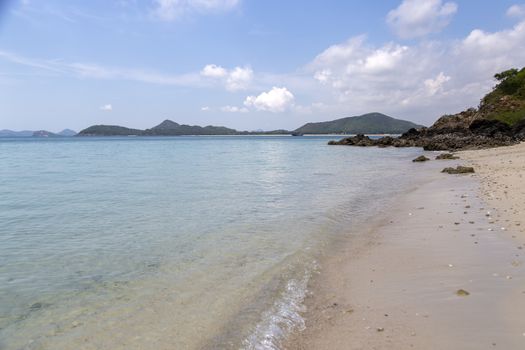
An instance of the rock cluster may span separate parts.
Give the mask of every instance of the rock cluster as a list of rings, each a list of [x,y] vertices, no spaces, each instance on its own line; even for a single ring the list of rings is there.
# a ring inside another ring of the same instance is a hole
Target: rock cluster
[[[442,116],[431,128],[411,129],[397,138],[389,136],[377,139],[371,139],[364,135],[358,135],[337,141],[330,141],[328,145],[338,145],[392,147],[421,147],[426,150],[433,151],[447,150],[451,151],[460,150],[486,148],[512,145],[521,141],[525,141],[525,119],[512,127],[505,123],[495,120],[483,119],[476,110],[471,109],[456,115]]]
[[[462,174],[473,173],[475,172],[474,168],[470,167],[462,166],[457,166],[456,168],[448,167],[442,170],[442,173],[455,174]]]

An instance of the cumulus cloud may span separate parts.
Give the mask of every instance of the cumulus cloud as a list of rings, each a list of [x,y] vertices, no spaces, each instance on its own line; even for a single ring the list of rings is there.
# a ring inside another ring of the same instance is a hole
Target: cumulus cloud
[[[206,77],[217,78],[225,77],[228,73],[227,74],[227,70],[222,67],[213,64],[209,64],[204,67],[201,71],[201,75]]]
[[[420,120],[431,121],[440,114],[453,112],[478,104],[480,98],[494,86],[493,74],[512,67],[521,68],[525,61],[525,20],[509,29],[493,32],[487,32],[477,29],[471,31],[466,37],[451,41],[422,42],[411,45],[403,45],[393,42],[377,45],[370,44],[365,36],[358,36],[336,45],[331,46],[319,54],[307,67],[313,77],[319,84],[318,96],[325,90],[333,94],[333,105],[338,105],[339,110],[350,107],[355,111],[368,111],[372,109],[415,116]]]
[[[457,4],[453,2],[447,2],[443,4],[442,0],[405,0],[395,9],[390,11],[387,16],[387,22],[396,34],[403,39],[407,39],[425,36],[429,34],[439,32],[447,26],[456,12],[458,8]]]
[[[250,111],[245,107],[241,107],[226,105],[228,106],[221,107],[221,111],[225,112],[234,113],[246,113]]]
[[[424,84],[428,92],[431,96],[441,91],[443,91],[443,86],[446,82],[450,81],[451,77],[450,76],[446,76],[443,72],[441,72],[433,79],[428,79],[424,81]]]
[[[251,67],[236,67],[230,70],[228,70],[220,66],[213,64],[209,64],[204,67],[200,72],[201,76],[222,82],[228,91],[234,91],[243,90],[248,87],[251,82],[253,78],[253,71]]]
[[[113,109],[111,104],[106,104],[101,106],[100,105],[100,110],[105,111],[112,111]]]
[[[525,17],[525,4],[520,4],[522,5],[515,4],[517,5],[513,5],[508,9],[506,14],[510,17],[521,18]]]
[[[233,91],[246,89],[248,85],[251,81],[253,77],[253,70],[249,67],[240,68],[242,67],[237,67],[229,72],[226,82],[226,89]]]
[[[257,96],[249,96],[245,99],[244,104],[247,107],[252,107],[256,109],[256,110],[274,112],[283,112],[292,106],[294,101],[294,95],[285,87],[277,88],[279,87],[273,87],[270,91],[264,92]]]
[[[154,7],[153,10],[153,14],[161,20],[171,21],[175,20],[188,13],[196,12],[201,13],[225,11],[228,11],[236,7],[241,2],[238,0],[154,0],[153,3]]]

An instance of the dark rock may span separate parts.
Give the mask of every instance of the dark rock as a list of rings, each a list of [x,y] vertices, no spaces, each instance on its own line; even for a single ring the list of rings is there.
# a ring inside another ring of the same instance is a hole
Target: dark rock
[[[442,173],[454,174],[458,174],[475,173],[474,168],[470,167],[460,166],[455,167],[457,168],[448,167],[442,170]]]
[[[38,310],[40,309],[45,305],[41,304],[43,303],[37,302],[35,303],[30,306],[30,310]]]
[[[496,136],[511,137],[512,135],[512,128],[507,124],[497,120],[479,119],[475,120],[470,124],[469,129],[473,134],[477,135],[481,135],[487,137],[498,137]]]
[[[514,137],[519,141],[525,141],[525,119],[522,120],[514,125],[513,130]]]
[[[341,145],[362,146],[376,146],[376,140],[373,140],[366,136],[362,134],[358,134],[358,135],[351,137],[345,138],[339,141],[330,141],[329,144],[332,145]]]
[[[413,158],[413,162],[422,162],[429,161],[430,159],[422,155],[418,157],[414,159]]]
[[[467,110],[454,115],[445,115],[440,118],[429,128],[430,132],[439,134],[455,132],[461,131],[462,132],[467,131],[470,125],[476,120],[482,118],[482,117],[475,108],[471,108]]]
[[[436,160],[453,160],[458,159],[460,158],[451,153],[444,153],[439,155],[436,158]]]

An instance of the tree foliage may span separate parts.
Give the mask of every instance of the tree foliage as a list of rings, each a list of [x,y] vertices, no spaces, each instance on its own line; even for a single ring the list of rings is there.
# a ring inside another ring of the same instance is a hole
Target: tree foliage
[[[516,69],[510,69],[502,72],[495,75],[495,77],[499,82],[495,89],[496,90],[500,90],[503,94],[508,95],[512,95],[518,97],[525,98],[525,68],[520,70]]]

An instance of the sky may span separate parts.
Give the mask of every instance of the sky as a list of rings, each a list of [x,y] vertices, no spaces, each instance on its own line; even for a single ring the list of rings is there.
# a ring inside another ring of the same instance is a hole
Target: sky
[[[494,87],[494,74],[507,69],[525,67],[525,3],[514,0],[384,0],[380,1],[306,0],[0,0],[0,129],[60,131],[65,128],[80,130],[94,124],[124,125],[135,128],[149,128],[166,119],[193,125],[221,125],[242,130],[294,129],[307,122],[321,121],[376,112],[430,126],[439,116],[477,106],[482,96]]]

